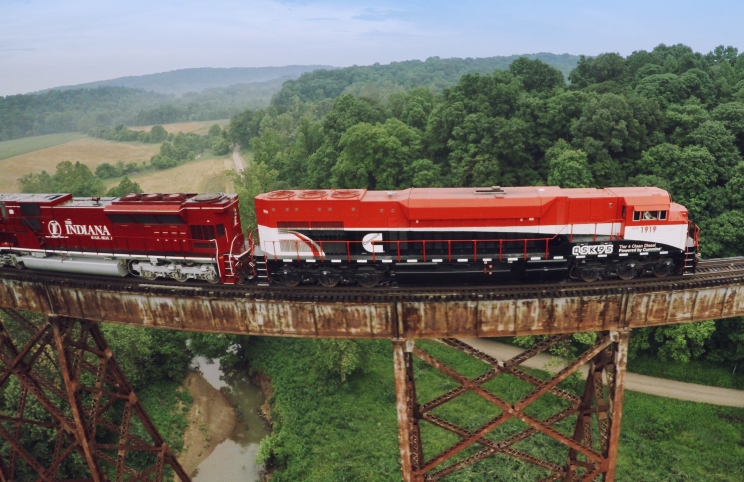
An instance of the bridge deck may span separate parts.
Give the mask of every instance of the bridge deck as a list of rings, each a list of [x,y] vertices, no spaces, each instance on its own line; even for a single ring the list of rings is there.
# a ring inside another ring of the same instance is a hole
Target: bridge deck
[[[333,290],[196,286],[153,284],[134,284],[129,280],[92,280],[5,270],[0,273],[0,306],[90,320],[207,332],[277,336],[317,337],[391,338],[488,337],[614,330],[744,316],[744,273],[738,268],[698,276],[663,280],[641,280],[634,283],[610,282],[594,284],[568,283],[548,285],[524,285],[513,287],[419,288],[366,290],[356,289]]]

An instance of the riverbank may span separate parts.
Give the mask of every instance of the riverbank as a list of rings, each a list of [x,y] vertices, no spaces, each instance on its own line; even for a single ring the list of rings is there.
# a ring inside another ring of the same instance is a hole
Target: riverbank
[[[184,386],[193,398],[193,403],[187,415],[189,425],[183,437],[184,449],[179,457],[179,461],[187,473],[193,477],[199,464],[207,458],[215,449],[218,445],[230,437],[237,422],[237,417],[235,411],[221,392],[211,385],[200,372],[190,372],[184,381]]]

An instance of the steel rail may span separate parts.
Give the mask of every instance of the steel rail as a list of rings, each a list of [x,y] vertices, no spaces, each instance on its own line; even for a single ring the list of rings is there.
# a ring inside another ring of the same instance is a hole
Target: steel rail
[[[478,284],[454,286],[436,285],[419,285],[381,286],[376,288],[342,287],[328,288],[316,285],[299,286],[292,288],[280,285],[261,287],[254,285],[215,285],[204,283],[181,283],[174,281],[150,281],[133,278],[104,278],[94,276],[0,268],[0,278],[6,279],[71,287],[157,294],[171,294],[178,293],[179,297],[207,297],[229,299],[261,299],[295,301],[332,301],[379,302],[415,300],[450,301],[454,300],[507,299],[530,297],[596,296],[623,291],[643,292],[664,291],[694,287],[707,287],[733,282],[744,282],[744,257],[700,260],[695,275],[636,278],[632,280],[608,280],[589,283],[581,281],[563,281],[546,283],[490,284]]]

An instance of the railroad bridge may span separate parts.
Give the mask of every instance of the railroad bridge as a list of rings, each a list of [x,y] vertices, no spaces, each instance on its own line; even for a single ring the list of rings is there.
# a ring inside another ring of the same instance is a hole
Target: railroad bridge
[[[15,468],[24,462],[38,474],[38,481],[56,481],[59,465],[68,456],[82,456],[90,469],[90,480],[162,481],[164,466],[169,465],[183,482],[190,481],[140,404],[97,325],[104,322],[193,331],[264,336],[387,339],[392,341],[402,475],[404,482],[435,481],[493,455],[508,456],[544,469],[544,481],[614,480],[622,412],[628,341],[632,328],[744,316],[744,257],[701,261],[696,276],[599,282],[451,287],[394,287],[373,289],[304,287],[290,288],[174,284],[39,273],[0,269],[0,306],[9,321],[0,326],[0,387],[14,377],[21,384],[19,410],[15,415],[0,414],[0,438],[10,446],[9,457],[0,456],[0,481],[15,481]],[[520,364],[578,332],[597,332],[595,344],[546,381],[522,369]],[[498,416],[471,431],[438,415],[436,409],[469,392],[496,406]],[[467,345],[461,338],[536,335],[548,335],[543,341],[510,360],[497,360]],[[487,370],[475,378],[466,377],[414,343],[418,339],[433,339],[483,363]],[[414,377],[414,358],[449,377],[457,387],[425,402],[417,398]],[[562,463],[543,459],[518,448],[518,443],[536,436],[548,436],[566,449]],[[456,435],[459,441],[439,453],[425,459],[420,427],[426,423]],[[500,375],[514,376],[530,386],[528,394],[513,402],[483,386]],[[48,430],[54,443],[45,458],[29,452],[21,443],[24,430]],[[546,418],[537,418],[528,408],[547,393],[562,400],[564,408]],[[586,365],[590,365],[583,393],[577,396],[558,385]],[[35,397],[55,422],[35,421],[24,411],[28,398]],[[527,427],[502,440],[493,438],[493,430],[514,418]],[[43,313],[43,322],[32,322],[23,312]],[[139,471],[128,462],[137,459]]]

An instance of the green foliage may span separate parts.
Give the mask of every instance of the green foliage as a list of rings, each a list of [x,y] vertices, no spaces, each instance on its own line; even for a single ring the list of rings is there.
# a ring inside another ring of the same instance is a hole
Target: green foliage
[[[509,71],[516,77],[521,80],[524,87],[528,92],[541,92],[550,91],[555,88],[565,86],[565,80],[563,74],[558,70],[546,63],[539,60],[531,60],[526,57],[521,57],[513,62],[509,67]]]
[[[121,197],[127,194],[132,193],[142,193],[143,191],[138,183],[131,181],[126,175],[120,182],[117,186],[111,188],[107,191],[105,195],[108,196]]]
[[[332,174],[331,183],[334,187],[350,188],[367,187],[371,189],[388,190],[411,186],[412,179],[406,179],[406,174],[410,174],[409,166],[421,155],[421,135],[417,130],[396,119],[389,119],[383,124],[375,124],[359,123],[348,129],[341,138],[338,144],[341,151],[337,163],[331,170]]]
[[[21,192],[36,192],[49,193],[54,192],[71,193],[77,197],[90,197],[103,195],[104,189],[103,183],[90,170],[87,166],[78,162],[74,164],[68,161],[64,161],[57,165],[55,174],[51,176],[43,170],[40,174],[29,173],[23,176],[18,180],[20,186]]]
[[[546,152],[546,159],[549,163],[549,171],[547,181],[549,185],[554,185],[565,188],[591,187],[594,183],[588,163],[587,156],[583,151],[571,149],[565,141],[559,141],[555,146]]]
[[[101,326],[119,364],[127,375],[132,386],[136,388],[158,381],[167,380],[179,382],[185,377],[192,355],[187,346],[188,334],[178,331],[145,329],[141,327],[111,324],[103,324]]]
[[[711,321],[694,323],[673,325],[657,327],[654,335],[655,341],[661,344],[658,350],[658,356],[663,361],[670,359],[684,363],[688,362],[692,358],[696,358],[702,355],[705,351],[705,343],[713,334],[715,330],[715,323]]]
[[[366,342],[367,358],[364,371],[329,389],[328,379],[315,377],[316,346],[313,340],[266,338],[252,338],[248,353],[251,367],[271,377],[274,393],[271,402],[275,422],[273,435],[262,442],[259,452],[260,459],[276,469],[273,480],[277,482],[307,480],[398,481],[400,474],[392,358],[389,341]],[[744,457],[739,446],[744,436],[744,410],[716,407],[626,392],[618,465],[618,480],[639,480],[659,482],[673,480],[719,480],[731,482],[741,479]],[[497,457],[483,461],[446,479],[461,482],[499,480],[537,480],[548,474],[527,463]],[[473,430],[492,419],[497,411],[478,397],[463,396],[436,409],[435,414]],[[418,401],[424,403],[454,387],[450,379],[415,358],[414,369]],[[464,376],[474,378],[489,369],[479,361],[463,357],[446,347],[430,342],[417,342],[418,347],[431,353]],[[422,436],[427,461],[459,439],[422,422]],[[543,437],[523,441],[519,448],[560,464],[565,463],[565,445],[547,443]],[[501,376],[486,384],[486,389],[517,400],[533,388],[512,377]],[[565,407],[558,398],[545,396],[529,410],[532,415],[543,419]],[[492,433],[495,440],[503,439],[526,426],[516,422],[503,424]],[[573,377],[561,383],[560,388],[576,393],[583,389],[584,381]],[[561,433],[570,433],[574,428],[572,419],[555,426]],[[545,373],[529,369],[532,375],[544,379]]]
[[[254,198],[261,193],[273,190],[279,187],[278,182],[278,171],[269,169],[265,164],[256,163],[249,169],[245,169],[236,173],[231,171],[230,175],[235,189],[242,203],[240,210],[241,222],[243,228],[249,231],[257,228],[255,214],[255,202]]]
[[[297,99],[301,102],[320,102],[327,99],[335,99],[343,94],[362,90],[362,86],[375,85],[383,85],[386,91],[392,92],[420,87],[430,87],[438,90],[452,86],[465,74],[479,73],[484,74],[509,68],[511,63],[522,58],[539,60],[567,74],[576,64],[579,57],[567,54],[559,55],[541,53],[535,55],[461,59],[457,58],[445,59],[432,57],[423,62],[416,60],[401,62],[394,62],[388,65],[356,66],[341,69],[321,70],[303,74],[299,79],[286,81],[281,90],[272,100],[272,106],[282,109],[289,108]]]
[[[361,368],[364,361],[364,353],[358,341],[349,339],[318,339],[316,342],[317,354],[316,352],[317,367],[328,375],[334,378],[339,379],[341,383],[345,383],[348,377]]]

